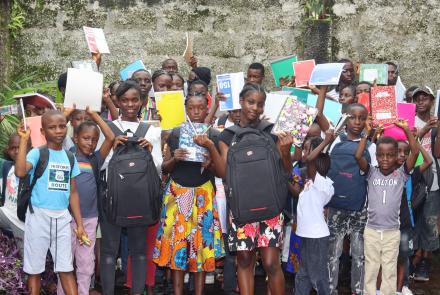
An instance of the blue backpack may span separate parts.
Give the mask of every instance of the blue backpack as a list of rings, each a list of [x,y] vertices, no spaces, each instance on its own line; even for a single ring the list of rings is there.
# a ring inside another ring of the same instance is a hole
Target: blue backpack
[[[330,154],[331,160],[331,166],[328,175],[333,182],[335,193],[331,200],[327,206],[333,208],[355,211],[361,210],[365,204],[367,191],[366,175],[362,175],[354,155],[360,141],[355,141],[349,140],[345,134],[340,136],[340,142],[335,144]],[[372,162],[368,150],[371,143],[368,141],[366,149],[364,150],[363,157],[370,163]]]

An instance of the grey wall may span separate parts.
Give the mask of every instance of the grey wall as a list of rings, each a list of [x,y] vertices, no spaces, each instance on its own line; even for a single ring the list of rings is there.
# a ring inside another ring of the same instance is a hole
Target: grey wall
[[[139,57],[151,69],[159,68],[161,61],[168,57],[176,58],[185,76],[189,72],[181,56],[185,47],[185,31],[193,31],[195,42],[195,51],[200,65],[210,66],[215,74],[227,71],[243,71],[252,61],[259,61],[267,65],[271,59],[301,51],[301,46],[308,36],[304,35],[304,9],[300,0],[179,0],[167,1],[161,0],[127,1],[117,0],[85,1],[52,0],[48,1],[34,0],[22,0],[26,5],[27,16],[26,27],[22,34],[14,43],[12,50],[13,72],[36,70],[43,72],[46,79],[52,79],[66,69],[67,61],[90,58],[82,29],[83,25],[103,27],[112,54],[103,56],[102,69],[108,81],[118,77],[118,70]],[[438,69],[440,55],[436,52],[440,29],[440,7],[437,0],[405,0],[399,1],[337,0],[333,10],[337,17],[331,28],[332,50],[335,57],[348,57],[361,62],[380,62],[391,60],[400,64],[403,82],[408,86],[419,83],[440,87]],[[269,71],[266,76],[272,77]]]

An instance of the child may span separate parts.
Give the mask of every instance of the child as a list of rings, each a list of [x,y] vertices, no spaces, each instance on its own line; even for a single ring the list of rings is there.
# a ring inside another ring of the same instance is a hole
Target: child
[[[75,130],[74,140],[76,145],[76,151],[75,155],[78,161],[81,173],[76,178],[77,188],[80,201],[80,206],[83,225],[86,232],[90,240],[90,245],[84,246],[74,239],[76,226],[74,221],[71,222],[72,232],[72,251],[76,267],[76,276],[78,288],[78,294],[83,295],[89,294],[89,288],[95,265],[94,260],[95,260],[94,249],[96,237],[96,231],[98,223],[98,198],[97,177],[102,166],[113,145],[114,135],[109,127],[98,114],[87,109],[85,113],[95,122],[86,121],[81,123]],[[104,134],[105,140],[98,151],[95,151],[99,138],[100,128]],[[58,294],[63,294],[61,284],[58,284]]]
[[[425,202],[423,206],[423,213],[416,227],[415,248],[417,250],[413,264],[416,265],[415,278],[416,281],[429,281],[429,263],[431,258],[432,252],[439,248],[439,244],[437,224],[440,208],[440,195],[439,180],[440,168],[438,165],[438,159],[440,156],[440,136],[438,131],[440,126],[437,118],[431,116],[431,110],[434,105],[435,99],[431,90],[426,87],[420,87],[413,91],[413,99],[417,106],[417,115],[415,121],[415,126],[418,131],[418,136],[422,146],[428,153],[433,155],[433,173],[434,177],[432,185]]]
[[[40,277],[45,268],[46,255],[49,248],[54,260],[54,268],[59,274],[63,289],[66,294],[77,294],[77,289],[75,279],[73,275],[70,222],[71,218],[68,208],[69,206],[77,225],[76,235],[78,239],[87,238],[82,222],[79,200],[75,178],[80,172],[75,158],[72,166],[66,151],[62,150],[62,144],[65,138],[67,130],[66,126],[67,122],[65,117],[60,111],[47,111],[42,118],[42,132],[46,139],[48,151],[48,164],[42,176],[36,181],[30,201],[32,205],[34,213],[29,210],[26,214],[24,245],[24,270],[28,275],[28,288],[31,294],[40,294]],[[30,135],[30,129],[25,130],[22,125],[18,131],[20,142],[15,169],[16,176],[24,177],[29,173],[32,177],[35,172],[35,168],[40,159],[40,153],[44,150],[32,149],[26,157],[27,148]]]
[[[14,237],[21,256],[23,259],[24,251],[23,243],[25,223],[18,219],[17,214],[17,200],[19,180],[15,175],[15,169],[14,164],[18,154],[20,139],[19,134],[15,133],[10,136],[5,154],[7,160],[0,159],[0,190],[2,198],[1,200],[0,215],[0,228],[2,229],[11,231]]]
[[[343,104],[344,105],[348,105],[357,102],[356,99],[356,88],[354,85],[350,85],[343,88],[342,89],[340,93],[339,99],[339,103]]]
[[[139,125],[138,113],[142,105],[141,90],[137,82],[130,80],[126,80],[120,85],[116,93],[120,109],[121,115],[118,119],[113,121],[114,125],[128,135],[122,136],[117,136],[115,139],[114,147],[124,143],[137,129]],[[154,267],[146,250],[147,246],[146,240],[148,239],[150,243],[154,243],[155,231],[149,232],[150,227],[141,226],[127,228],[128,240],[128,244],[130,248],[131,266],[133,275],[132,280],[132,293],[140,293],[144,290],[145,284],[144,284],[147,273],[147,264],[150,269]],[[116,258],[119,248],[122,227],[113,224],[108,221],[104,212],[98,212],[103,217],[100,223],[102,236],[100,264],[101,278],[101,283],[104,294],[114,294],[115,280],[115,272]],[[151,152],[158,174],[160,174],[162,160],[161,145],[161,129],[153,126],[150,126],[144,138],[139,139],[139,145],[146,148],[152,149]],[[107,164],[113,155],[111,152],[106,161]]]
[[[329,242],[329,256],[330,288],[331,294],[337,294],[337,290],[339,270],[339,257],[341,256],[344,237],[350,234],[350,245],[352,258],[351,271],[351,292],[354,294],[360,294],[363,289],[363,262],[364,258],[363,243],[363,234],[367,216],[365,207],[366,189],[365,176],[359,174],[359,169],[356,161],[353,156],[361,139],[363,130],[368,116],[367,109],[362,104],[352,104],[347,107],[347,114],[351,115],[347,121],[346,130],[346,134],[338,136],[330,147],[329,152],[332,161],[329,176],[334,183],[335,193],[328,205],[328,224],[330,233]],[[375,145],[369,142],[364,150],[364,155],[372,165],[376,165],[375,149]]]
[[[404,165],[398,167],[398,145],[396,140],[390,137],[382,137],[377,141],[376,152],[378,167],[373,166],[362,156],[367,144],[367,137],[363,136],[356,150],[355,157],[361,171],[367,174],[368,190],[368,218],[364,233],[365,273],[364,294],[372,295],[376,294],[376,281],[380,266],[382,269],[382,280],[380,294],[389,295],[395,295],[397,283],[396,277],[398,251],[400,242],[399,219],[399,213],[403,191],[406,181],[406,173],[413,169],[418,153],[416,142],[405,121],[399,121],[394,124],[403,129],[409,141],[411,152]],[[365,124],[366,135],[370,133],[372,128],[369,119]]]
[[[315,289],[318,295],[325,294],[330,294],[328,279],[329,280],[327,264],[328,258],[328,241],[329,231],[323,213],[324,207],[330,200],[334,193],[333,182],[326,175],[330,167],[330,159],[328,155],[321,152],[334,139],[333,132],[327,129],[324,141],[319,137],[314,137],[307,139],[310,143],[308,150],[304,150],[304,155],[306,162],[307,176],[308,180],[304,186],[304,190],[300,193],[297,208],[297,225],[296,234],[301,237],[300,250],[300,254],[301,260],[299,270],[295,278],[295,294],[309,294],[311,289]]]
[[[180,74],[176,73],[173,73],[172,76],[173,80],[172,81],[172,85],[170,89],[170,91],[182,91],[184,90],[184,86],[185,82],[183,78]]]
[[[250,64],[247,71],[247,78],[246,82],[249,83],[253,83],[258,85],[262,85],[265,77],[265,71],[264,66],[260,63],[256,63],[258,62]]]
[[[362,93],[370,93],[370,88],[371,90],[372,84],[370,83],[365,81],[360,81],[356,87],[356,101],[359,101],[359,95]]]
[[[184,274],[188,271],[195,274],[195,294],[199,295],[203,293],[206,272],[213,272],[215,268],[215,259],[224,256],[222,245],[222,236],[216,202],[214,196],[215,192],[213,184],[215,172],[210,169],[209,160],[203,163],[185,161],[188,154],[187,150],[179,148],[179,140],[180,128],[174,128],[167,141],[168,148],[162,167],[163,173],[170,173],[170,179],[166,187],[163,203],[161,218],[154,251],[154,262],[161,266],[169,267],[172,271],[174,294],[178,295],[183,294]],[[205,97],[200,95],[190,96],[186,100],[186,112],[190,120],[195,123],[203,123],[208,112],[207,101]],[[215,165],[221,160],[214,143],[215,130],[202,135],[195,135],[194,139],[195,143],[206,148]]]
[[[254,269],[256,257],[256,249],[260,251],[264,267],[268,276],[268,286],[272,294],[284,294],[284,276],[280,264],[280,247],[282,247],[283,227],[283,213],[280,214],[266,220],[258,222],[250,223],[239,226],[232,220],[228,239],[229,243],[229,251],[237,251],[238,273],[237,271],[240,293],[248,295],[254,294]],[[240,100],[241,110],[239,127],[255,128],[260,122],[260,117],[263,113],[266,96],[264,89],[255,84],[247,84],[240,93]],[[282,132],[278,135],[271,135],[276,144],[281,156],[283,167],[286,173],[290,173],[292,166],[290,155],[290,150],[293,140],[292,135]],[[216,162],[216,167],[220,172],[220,176],[224,178],[226,174],[227,164],[227,157],[228,151],[234,137],[234,133],[226,128],[221,134],[219,138],[219,148],[222,160],[220,167]],[[271,128],[262,131],[270,134]]]
[[[154,97],[150,97],[150,93],[152,88],[152,78],[150,73],[147,70],[141,69],[134,72],[131,79],[135,81],[139,84],[141,91],[142,107],[139,116],[141,120],[152,120],[154,116],[156,111],[156,107]],[[114,121],[117,118],[113,118]]]
[[[419,166],[415,167],[411,175],[408,176],[408,179],[400,207],[400,234],[401,234],[398,258],[397,277],[397,295],[401,293],[408,294],[402,291],[408,288],[407,279],[409,271],[408,267],[409,265],[409,259],[412,255],[413,245],[413,230],[415,226],[414,219],[415,218],[414,209],[416,209],[412,204],[412,198],[408,198],[407,193],[412,194],[416,193],[414,190],[417,183],[421,182],[425,171],[429,168],[433,161],[431,156],[422,148],[418,142],[416,142],[418,149],[423,157],[424,162]],[[410,149],[408,142],[400,140],[398,142],[398,163],[399,167],[403,165],[409,157]],[[427,172],[431,173],[429,169]]]
[[[353,62],[348,59],[342,59],[337,62],[339,63],[343,63],[345,64],[343,68],[342,73],[340,77],[339,84],[332,90],[326,94],[327,97],[333,100],[338,101],[340,96],[340,91],[347,86],[352,85],[355,77],[354,68]]]
[[[171,59],[173,58],[168,58],[162,62],[162,69],[170,74],[178,73],[178,65],[176,61],[177,60]]]

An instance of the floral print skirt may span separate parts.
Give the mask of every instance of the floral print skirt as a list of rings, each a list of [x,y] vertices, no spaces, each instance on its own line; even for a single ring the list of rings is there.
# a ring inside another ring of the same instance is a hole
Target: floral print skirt
[[[229,250],[232,252],[237,251],[249,251],[257,248],[270,247],[282,247],[284,218],[282,213],[274,217],[263,221],[245,224],[246,225],[240,226],[236,225],[232,218],[228,239]]]
[[[219,218],[215,196],[214,188],[211,182],[209,181],[198,187],[193,188],[181,186],[171,179],[166,188],[160,222],[153,254],[153,261],[160,266],[168,267],[174,270],[179,270],[193,272],[211,272],[215,270],[215,259],[224,256],[224,252],[221,228]]]

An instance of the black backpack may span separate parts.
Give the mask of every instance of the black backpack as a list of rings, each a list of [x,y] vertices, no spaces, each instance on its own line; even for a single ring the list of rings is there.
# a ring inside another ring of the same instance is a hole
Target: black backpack
[[[226,177],[228,201],[235,223],[239,225],[266,220],[274,217],[282,212],[285,207],[288,194],[288,184],[289,174],[284,170],[281,157],[275,142],[269,133],[274,125],[264,120],[259,123],[258,128],[242,128],[236,125],[226,129],[234,134],[227,156],[227,172]]]
[[[218,126],[222,126],[224,127],[228,119],[228,115],[224,115],[224,116],[219,117],[217,124]]]
[[[129,137],[125,144],[119,146],[115,149],[107,170],[108,171],[106,192],[102,201],[102,208],[108,221],[121,227],[144,226],[156,223],[159,218],[162,198],[161,183],[152,155],[148,150],[139,146],[138,141],[140,138],[144,138],[150,126],[141,121],[133,137]],[[111,122],[109,125],[116,136],[125,134],[115,125]]]
[[[17,205],[17,216],[21,221],[25,221],[26,212],[29,206],[30,213],[34,212],[32,207],[31,200],[32,191],[37,181],[43,174],[48,164],[49,158],[49,152],[48,148],[46,145],[39,147],[40,156],[34,171],[34,175],[31,182],[30,180],[30,176],[29,174],[24,177],[20,179],[19,184],[18,190]],[[70,176],[74,163],[74,156],[72,152],[65,150],[69,160],[70,166]]]

